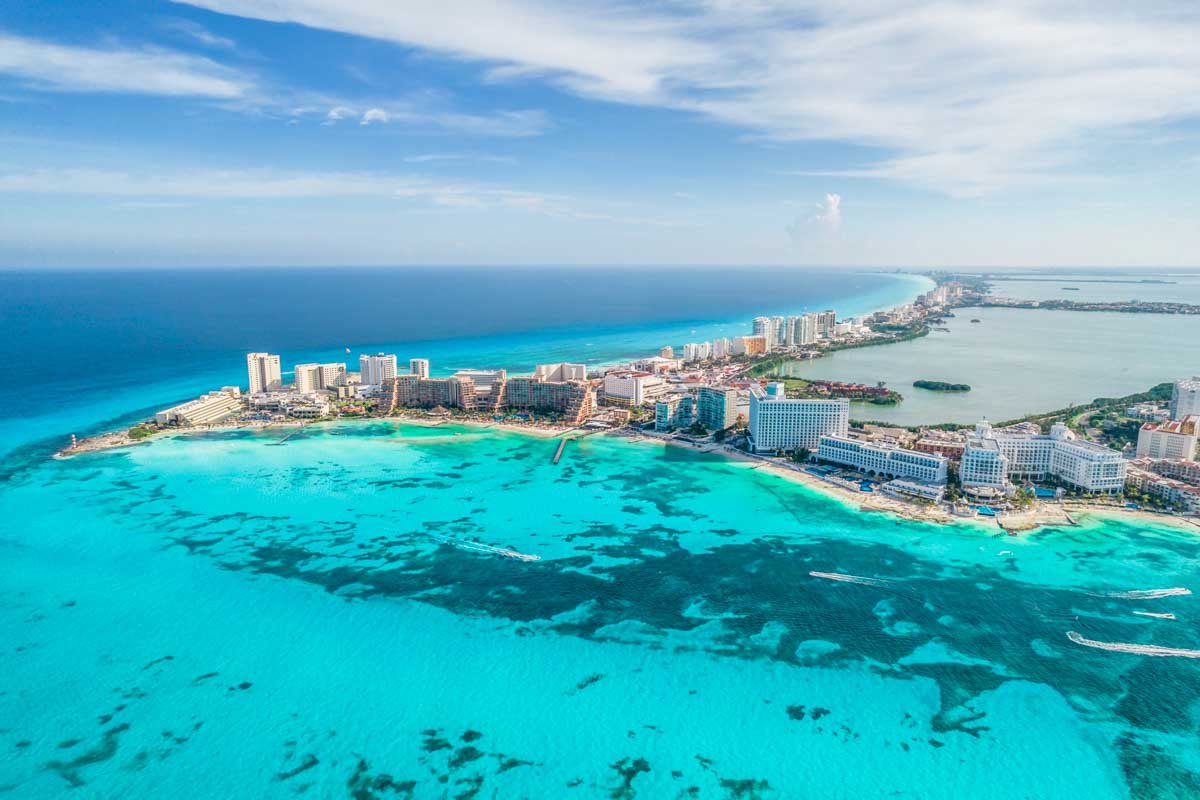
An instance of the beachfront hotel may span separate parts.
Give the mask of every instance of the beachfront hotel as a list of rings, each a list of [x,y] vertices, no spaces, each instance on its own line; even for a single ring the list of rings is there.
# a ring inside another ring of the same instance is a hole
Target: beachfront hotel
[[[1085,491],[1115,494],[1122,490],[1125,482],[1126,462],[1119,452],[1095,443],[1080,440],[1062,423],[1056,423],[1048,434],[998,431],[984,420],[976,425],[974,435],[968,438],[960,466],[960,482],[964,488],[1008,492],[1013,478],[1037,481],[1053,478],[1065,484]]]
[[[397,358],[394,354],[390,355],[379,353],[375,355],[360,355],[359,360],[360,384],[368,386],[380,386],[396,377],[397,373]]]
[[[282,386],[280,362],[280,356],[267,353],[252,352],[247,354],[248,390],[250,394],[255,394],[279,390]]]
[[[1139,430],[1136,451],[1137,457],[1186,460],[1190,461],[1196,457],[1200,435],[1200,416],[1193,414],[1158,423],[1150,422],[1144,423]]]
[[[294,380],[295,390],[302,394],[310,394],[320,390],[331,389],[346,385],[346,365],[342,363],[308,363],[296,365],[294,369]]]
[[[734,387],[720,386],[703,386],[698,389],[696,419],[709,431],[724,430],[733,426],[737,421],[737,391]]]
[[[606,402],[620,405],[639,406],[656,399],[667,393],[670,387],[662,378],[644,371],[622,370],[615,370],[605,375],[603,387]]]
[[[422,358],[415,358],[409,360],[409,372],[421,378],[428,378],[430,374],[430,360]]]
[[[832,435],[845,436],[848,430],[849,416],[849,400],[844,398],[830,399],[787,399],[783,383],[771,383],[765,388],[753,382],[750,387],[749,425],[748,434],[754,452],[771,452],[779,450],[791,450],[802,447],[815,451],[822,436]]]
[[[551,382],[582,381],[587,380],[587,369],[586,364],[565,362],[553,364],[542,364],[536,365],[534,374],[544,381]]]
[[[848,467],[871,476],[881,476],[910,479],[927,483],[944,485],[947,479],[948,459],[941,455],[905,449],[886,443],[861,440],[842,435],[827,435],[821,437],[816,452],[817,458],[823,461]]]
[[[192,426],[210,424],[223,420],[242,411],[243,401],[239,387],[227,386],[218,391],[211,392],[194,400],[155,413],[155,421],[160,425],[169,425]]]
[[[507,379],[504,389],[504,408],[526,412],[548,412],[561,414],[567,423],[580,424],[592,416],[595,406],[595,393],[591,385],[584,380],[571,379],[559,381],[546,379],[543,374],[535,374],[531,376],[515,376]],[[586,374],[586,369],[581,365],[568,365],[578,367]],[[561,371],[552,374],[562,375]]]
[[[689,425],[693,422],[694,403],[691,395],[683,394],[665,396],[655,404],[655,431],[664,432]]]

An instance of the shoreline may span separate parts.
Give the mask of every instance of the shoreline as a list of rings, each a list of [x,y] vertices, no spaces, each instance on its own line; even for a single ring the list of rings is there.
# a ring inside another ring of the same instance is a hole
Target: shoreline
[[[713,444],[694,446],[684,442],[645,436],[629,436],[628,441],[679,447],[689,451],[716,454],[733,463],[740,463],[805,487],[829,500],[838,502],[860,512],[876,512],[913,521],[946,526],[996,527],[994,533],[1015,536],[1035,532],[1048,527],[1083,527],[1081,520],[1101,518],[1174,526],[1200,534],[1200,518],[1161,515],[1139,510],[1098,506],[1069,507],[1043,503],[1027,512],[1006,514],[995,518],[955,515],[940,507],[926,507],[877,492],[864,493],[798,469],[722,445]]]
[[[955,515],[938,506],[924,506],[878,492],[863,493],[836,482],[767,458],[742,452],[724,444],[708,443],[694,444],[670,438],[631,433],[626,429],[602,430],[595,432],[636,444],[656,444],[717,455],[729,463],[745,465],[807,488],[827,500],[837,502],[862,513],[879,513],[912,521],[947,526],[995,526],[995,533],[1015,536],[1051,527],[1080,527],[1080,519],[1103,518],[1166,525],[1200,533],[1200,519],[1150,513],[1146,511],[1090,505],[1071,507],[1043,503],[1028,512],[1007,514],[994,518]],[[66,460],[76,456],[130,447],[170,436],[187,437],[191,435],[234,430],[301,429],[310,425],[329,425],[389,422],[431,428],[452,425],[483,430],[492,429],[547,441],[581,431],[578,426],[502,422],[417,415],[394,414],[382,417],[312,421],[232,423],[157,431],[144,438],[131,441],[125,431],[104,433],[81,440],[76,451],[65,449],[50,456],[55,460]]]

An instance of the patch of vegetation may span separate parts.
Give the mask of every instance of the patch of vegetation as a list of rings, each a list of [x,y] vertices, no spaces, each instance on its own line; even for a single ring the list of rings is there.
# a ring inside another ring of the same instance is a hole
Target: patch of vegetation
[[[967,392],[971,390],[971,386],[963,383],[951,383],[947,382],[926,380],[925,379],[913,381],[913,387],[934,391],[947,392]]]
[[[154,431],[144,426],[138,425],[129,429],[127,434],[129,438],[135,440],[135,441],[144,439],[153,435]]]

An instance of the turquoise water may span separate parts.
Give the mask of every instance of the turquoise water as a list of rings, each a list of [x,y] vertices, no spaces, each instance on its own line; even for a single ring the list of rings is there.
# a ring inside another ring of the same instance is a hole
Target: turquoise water
[[[1186,531],[1108,521],[1010,538],[983,524],[941,528],[860,512],[752,467],[677,448],[594,436],[570,444],[560,465],[549,463],[557,442],[491,430],[360,423],[314,426],[280,444],[280,432],[238,432],[166,439],[62,462],[10,458],[0,506],[0,797],[636,798],[1128,798],[1195,797],[1200,790],[1200,663],[1079,648],[1064,637],[1068,629],[1101,640],[1199,647],[1194,595],[1139,601],[1103,597],[1105,593],[1194,583],[1200,539]],[[472,541],[542,556],[538,562],[497,557]],[[876,578],[870,585],[815,579],[810,570]],[[1135,609],[1177,613],[1178,622],[1134,616]]]
[[[956,422],[969,425],[983,418],[999,421],[1087,402],[1099,396],[1121,396],[1146,390],[1156,384],[1200,373],[1200,356],[1185,343],[1200,342],[1200,317],[1163,315],[980,308],[960,309],[945,325],[950,332],[935,331],[920,339],[884,346],[840,351],[818,360],[791,363],[786,371],[794,376],[871,383],[882,381],[905,397],[896,407],[852,403],[852,418],[886,421],[904,425]],[[911,384],[917,378],[970,384],[972,392],[944,393],[914,388]]]

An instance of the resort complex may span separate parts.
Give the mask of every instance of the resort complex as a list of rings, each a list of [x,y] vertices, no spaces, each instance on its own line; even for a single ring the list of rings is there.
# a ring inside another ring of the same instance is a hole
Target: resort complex
[[[1137,435],[1117,449],[1088,438],[1084,416],[1075,427],[1056,417],[1045,431],[1032,421],[996,426],[984,420],[969,429],[940,426],[912,430],[851,421],[853,405],[897,403],[903,396],[882,384],[793,379],[775,374],[781,364],[820,357],[841,348],[880,344],[922,334],[957,307],[979,303],[979,288],[946,279],[911,303],[857,318],[840,319],[832,309],[798,315],[754,317],[745,335],[661,347],[656,354],[592,369],[580,362],[537,363],[529,374],[514,375],[504,368],[474,368],[437,372],[428,358],[408,358],[406,371],[395,353],[360,354],[356,372],[342,362],[306,362],[283,373],[279,354],[247,353],[246,391],[230,385],[157,413],[140,434],[227,424],[281,424],[338,418],[407,415],[555,429],[607,429],[771,461],[788,470],[805,470],[843,489],[880,493],[920,504],[944,504],[958,514],[1027,508],[1030,496],[1046,500],[1070,495],[1109,497],[1123,494],[1145,504],[1188,512],[1196,508],[1200,479],[1194,466],[1200,440],[1200,378],[1179,379],[1171,388],[1167,407],[1140,400],[1122,409]],[[90,446],[76,441],[66,453]]]

